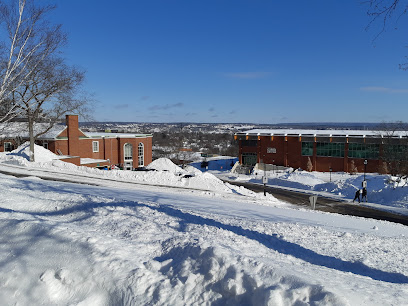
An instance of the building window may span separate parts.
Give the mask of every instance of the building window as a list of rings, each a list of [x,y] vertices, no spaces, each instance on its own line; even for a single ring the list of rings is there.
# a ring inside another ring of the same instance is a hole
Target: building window
[[[97,141],[93,141],[92,144],[93,152],[99,152],[99,142]]]
[[[339,143],[321,142],[317,142],[316,145],[316,154],[317,156],[338,157],[344,157],[345,144],[343,143]]]
[[[385,144],[384,147],[384,158],[382,158],[389,161],[392,160],[406,160],[406,156],[408,155],[408,147],[407,145],[393,144]]]
[[[133,158],[132,145],[128,143],[127,142],[124,146],[124,159],[129,161],[132,160],[133,160]]]
[[[12,143],[10,142],[4,142],[4,152],[11,152],[13,149]]]
[[[246,166],[255,166],[255,165],[257,162],[257,154],[255,153],[242,153],[242,164]]]
[[[43,142],[43,147],[46,149],[48,149],[48,142]]]
[[[302,142],[302,147],[301,152],[302,156],[313,156],[313,142]]]
[[[127,142],[124,146],[124,170],[132,170],[133,168],[133,149],[132,144],[128,143]]]
[[[256,147],[258,143],[258,141],[256,140],[242,140],[241,142],[241,146],[244,147]]]
[[[144,145],[143,143],[139,143],[138,148],[138,165],[139,167],[143,167],[144,165]]]
[[[366,159],[378,159],[379,155],[379,144],[372,144],[354,143],[350,143],[349,146],[348,153],[348,157]]]

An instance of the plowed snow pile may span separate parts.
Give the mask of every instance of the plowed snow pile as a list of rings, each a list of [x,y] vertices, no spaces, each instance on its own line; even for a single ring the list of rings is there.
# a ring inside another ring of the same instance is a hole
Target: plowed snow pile
[[[201,171],[189,166],[183,169],[176,165],[170,160],[166,158],[161,158],[154,161],[145,168],[153,171],[122,171],[118,170],[112,171],[105,171],[93,168],[83,166],[79,167],[59,160],[59,156],[40,146],[35,145],[35,158],[36,162],[32,163],[28,162],[29,158],[29,143],[25,143],[12,152],[0,154],[0,162],[8,164],[13,164],[33,169],[43,169],[52,170],[58,174],[67,173],[76,173],[82,176],[103,178],[107,179],[164,186],[170,186],[179,187],[231,194],[236,193],[254,197],[259,197],[261,196],[244,188],[240,188],[229,184],[226,184],[210,173],[202,173]],[[268,195],[269,200],[276,202],[272,195]]]
[[[0,158],[1,162],[11,163],[24,166],[29,166],[30,155],[30,151],[29,142],[26,142],[11,152],[7,153],[1,153]],[[53,160],[58,160],[60,157],[48,150],[41,146],[34,145],[35,149],[35,159],[36,163],[50,162]]]
[[[177,174],[181,174],[186,172],[181,168],[173,163],[170,159],[164,158],[160,158],[155,160],[146,167],[148,169],[150,169],[160,171],[168,171]]]

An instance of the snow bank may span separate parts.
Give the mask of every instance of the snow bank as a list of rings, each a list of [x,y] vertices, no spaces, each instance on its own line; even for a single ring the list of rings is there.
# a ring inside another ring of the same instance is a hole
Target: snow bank
[[[209,191],[218,193],[235,194],[239,194],[251,197],[258,197],[257,194],[251,191],[227,184],[212,174],[208,173],[203,173],[191,166],[187,166],[183,169],[173,163],[170,159],[164,158],[157,159],[145,168],[156,171],[106,171],[84,166],[79,166],[61,161],[58,156],[40,146],[35,145],[35,162],[28,162],[29,158],[29,144],[25,143],[12,152],[4,155],[0,155],[0,162],[26,167],[32,169],[42,169],[55,172],[57,175],[70,174],[76,173],[80,176],[85,176],[93,178],[103,178],[107,180],[111,180],[140,183],[154,185],[179,187]],[[272,197],[268,197],[270,204],[277,201]]]
[[[303,171],[300,171],[296,170],[296,171],[285,174],[279,177],[279,179],[294,183],[296,183],[309,186],[314,186],[318,184],[324,183],[324,181],[323,180],[318,178],[311,173]]]
[[[173,163],[170,159],[166,158],[160,158],[155,160],[147,166],[145,167],[148,169],[156,170],[161,171],[167,171],[178,174],[179,173],[184,173],[184,170],[179,167]]]
[[[59,156],[55,154],[41,146],[35,145],[34,146],[34,151],[35,161],[38,162],[49,162],[60,158]],[[31,153],[30,148],[30,144],[29,142],[25,142],[25,143],[21,145],[16,149],[6,154],[6,156],[10,156],[21,157],[29,162]]]

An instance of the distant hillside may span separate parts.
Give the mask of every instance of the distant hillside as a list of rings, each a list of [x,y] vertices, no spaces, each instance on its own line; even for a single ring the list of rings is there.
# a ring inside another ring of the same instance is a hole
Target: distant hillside
[[[291,123],[269,124],[229,123],[149,123],[127,122],[83,122],[79,124],[81,128],[88,131],[109,130],[140,133],[157,133],[161,132],[172,133],[181,131],[186,132],[221,133],[233,133],[251,129],[274,129],[278,128],[287,129],[342,129],[365,130],[373,130],[380,129],[381,125],[380,123],[332,123],[328,122],[322,123]],[[395,124],[399,126],[401,124]]]

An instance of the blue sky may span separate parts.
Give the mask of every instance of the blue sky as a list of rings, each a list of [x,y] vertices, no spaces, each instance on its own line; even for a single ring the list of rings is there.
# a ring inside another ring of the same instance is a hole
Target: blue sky
[[[70,63],[83,67],[87,72],[86,90],[94,94],[97,102],[93,116],[98,121],[177,122],[239,122],[262,123],[305,122],[375,122],[405,120],[408,109],[408,71],[399,70],[398,66],[408,54],[406,34],[407,23],[404,18],[392,23],[380,37],[374,40],[380,29],[380,22],[366,32],[366,27],[370,20],[366,14],[367,8],[357,0],[280,1],[276,0],[135,0],[131,1],[81,0],[56,0],[58,7],[53,14],[53,20],[62,24],[69,37],[69,44],[64,53]]]

